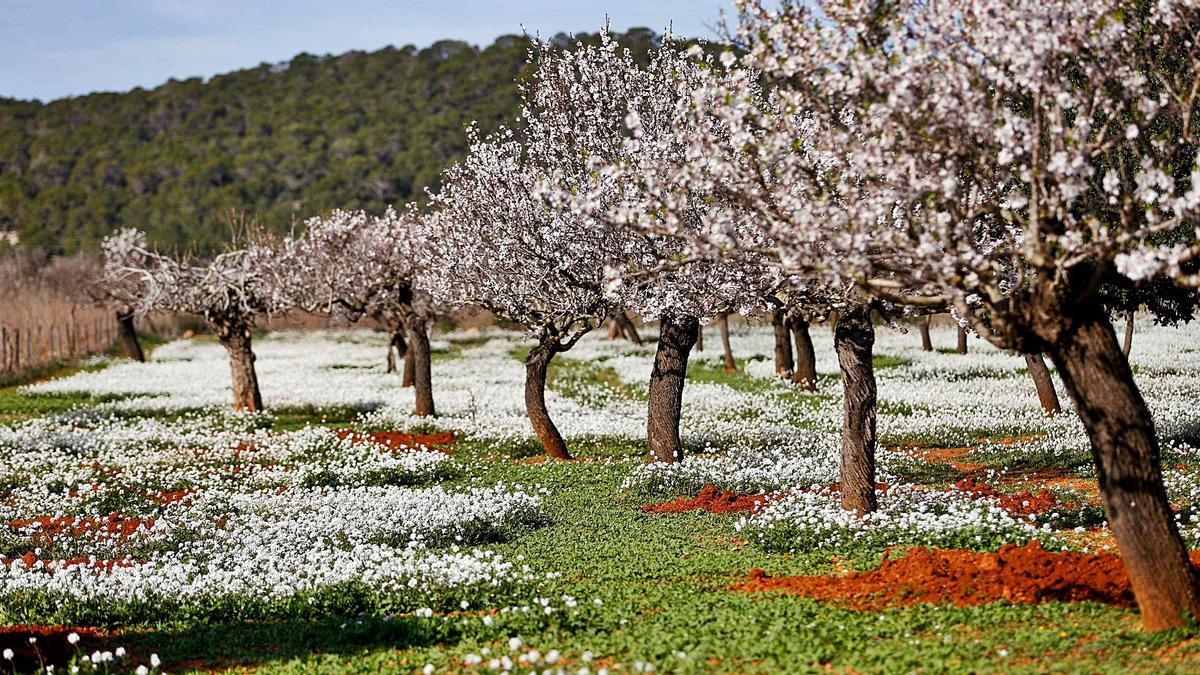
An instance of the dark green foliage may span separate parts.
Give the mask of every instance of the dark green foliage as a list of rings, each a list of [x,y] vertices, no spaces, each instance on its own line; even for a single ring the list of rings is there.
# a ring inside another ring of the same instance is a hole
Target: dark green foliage
[[[43,103],[0,98],[0,231],[17,230],[22,244],[55,253],[93,249],[99,240],[118,227],[144,228],[154,244],[214,250],[227,240],[229,211],[236,208],[276,231],[333,208],[363,208],[379,212],[388,205],[423,199],[426,186],[435,188],[442,168],[466,154],[465,126],[476,120],[485,134],[518,113],[519,95],[516,79],[523,72],[529,42],[511,34],[482,49],[459,41],[443,40],[421,50],[411,46],[329,56],[299,55],[285,64],[266,65],[203,79],[172,80],[156,89],[95,94]],[[619,38],[642,54],[656,38],[650,30],[633,29]],[[569,46],[573,41],[559,35],[555,42]]]

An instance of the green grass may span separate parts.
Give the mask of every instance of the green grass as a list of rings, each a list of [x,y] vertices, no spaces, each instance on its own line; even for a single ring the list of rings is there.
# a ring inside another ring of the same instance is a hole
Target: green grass
[[[609,666],[628,673],[637,661],[653,663],[658,672],[768,673],[819,670],[874,672],[1054,671],[1059,672],[1193,672],[1200,647],[1186,641],[1164,662],[1158,652],[1178,643],[1183,633],[1148,634],[1139,630],[1132,611],[1089,604],[993,605],[970,608],[918,606],[874,612],[854,612],[813,601],[772,594],[747,595],[727,588],[756,567],[774,574],[829,573],[830,557],[768,554],[739,542],[731,517],[693,514],[649,515],[618,488],[628,465],[587,463],[527,465],[501,461],[474,463],[472,472],[457,481],[474,484],[519,480],[550,485],[549,524],[515,540],[490,546],[513,560],[520,556],[536,571],[562,574],[540,592],[560,609],[551,617],[537,611],[497,614],[489,627],[470,612],[438,613],[431,619],[371,614],[247,623],[182,622],[123,633],[120,640],[135,656],[158,652],[174,673],[188,667],[252,665],[269,674],[316,670],[342,672],[417,671],[426,663],[458,671],[465,656],[488,648],[494,655],[509,654],[506,642],[512,635],[544,653],[555,648],[572,669],[586,664],[580,657],[589,650]],[[578,599],[577,615],[561,606],[564,593]]]
[[[917,606],[862,613],[788,595],[740,593],[729,588],[756,567],[774,575],[821,574],[877,563],[881,551],[869,548],[795,554],[768,552],[750,543],[734,526],[737,517],[692,513],[659,516],[642,512],[639,498],[619,486],[644,453],[644,441],[593,437],[571,440],[570,451],[588,461],[568,463],[522,461],[542,454],[536,441],[461,440],[453,449],[461,467],[443,481],[448,488],[517,482],[548,487],[546,524],[487,547],[540,573],[557,573],[558,578],[508,598],[518,610],[492,614],[491,626],[479,620],[478,608],[449,612],[450,600],[431,618],[392,613],[388,603],[358,589],[344,589],[283,607],[269,620],[234,620],[236,606],[220,614],[176,612],[174,619],[140,628],[128,627],[106,644],[127,647],[135,664],[158,652],[170,673],[245,665],[267,673],[320,672],[417,672],[427,663],[458,673],[467,654],[511,655],[506,642],[514,635],[539,651],[559,650],[566,669],[607,667],[613,672],[633,672],[635,662],[653,663],[659,673],[894,672],[1197,672],[1200,644],[1183,631],[1155,634],[1141,632],[1134,611],[1092,604],[990,605],[969,608]],[[551,362],[548,387],[582,402],[615,397],[642,401],[643,389],[621,383],[612,369],[560,355]],[[787,383],[692,362],[687,378],[780,399],[808,411],[828,399],[796,390]],[[0,389],[0,420],[50,414],[100,402],[95,397],[27,395],[10,386]],[[362,427],[355,407],[276,408],[261,421],[277,431],[320,425]],[[940,487],[958,476],[950,466],[914,459],[889,461],[888,468],[907,481]],[[931,432],[931,440],[957,436],[974,445],[988,433],[967,428]],[[1029,469],[1063,465],[1064,457],[1033,453],[1023,460]],[[901,402],[881,402],[880,415],[915,415],[921,408]],[[999,453],[969,460],[1013,466],[1015,455]],[[877,355],[876,369],[903,367],[903,359]],[[534,596],[548,598],[559,611],[546,616]],[[472,342],[467,341],[434,358],[455,358]],[[183,419],[186,413],[122,413]],[[25,542],[0,542],[0,548],[19,552]],[[577,598],[577,608],[564,607],[563,596]],[[1014,429],[993,437],[1020,436],[1025,430]],[[523,359],[528,350],[513,350],[514,358]],[[587,650],[600,660],[583,662]]]

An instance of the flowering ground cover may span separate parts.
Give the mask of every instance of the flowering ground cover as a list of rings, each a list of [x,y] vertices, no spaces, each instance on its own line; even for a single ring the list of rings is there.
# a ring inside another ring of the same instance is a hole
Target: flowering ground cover
[[[265,414],[229,414],[227,365],[220,345],[201,339],[164,344],[145,365],[100,359],[88,369],[0,393],[0,623],[59,636],[64,625],[86,637],[86,653],[127,649],[114,667],[132,670],[155,654],[167,672],[252,665],[269,671],[528,672],[789,672],[824,669],[882,672],[1042,669],[1193,672],[1200,666],[1200,646],[1178,634],[1143,634],[1117,579],[1096,594],[1070,586],[1079,569],[1114,569],[1082,427],[1071,414],[1044,418],[1021,359],[974,341],[970,355],[920,351],[916,335],[880,331],[877,355],[880,398],[880,511],[864,520],[839,510],[836,491],[841,395],[828,332],[817,327],[818,391],[805,393],[775,378],[767,330],[734,330],[733,343],[743,372],[724,373],[719,353],[695,353],[684,394],[683,437],[688,459],[672,466],[644,462],[645,391],[653,348],[589,336],[551,364],[547,404],[578,461],[541,463],[520,398],[528,342],[513,332],[435,335],[433,373],[439,416],[412,418],[413,393],[384,371],[384,336],[362,331],[269,335],[257,341]],[[1140,326],[1132,360],[1164,440],[1168,488],[1189,543],[1199,549],[1200,459],[1193,411],[1200,392],[1196,330]],[[1002,571],[1033,549],[1050,572],[1025,575],[1007,586]],[[912,577],[904,602],[876,596]],[[977,576],[981,602],[956,602]],[[953,550],[905,558],[913,545]],[[935,344],[949,345],[954,335],[935,331]]]

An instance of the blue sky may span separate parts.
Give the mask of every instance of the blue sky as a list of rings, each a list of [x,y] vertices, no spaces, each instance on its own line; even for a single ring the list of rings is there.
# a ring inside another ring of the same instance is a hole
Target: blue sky
[[[173,77],[209,76],[266,62],[284,61],[299,53],[338,53],[353,49],[374,50],[389,44],[423,46],[448,37],[485,45],[501,34],[519,34],[522,24],[532,33],[595,31],[608,15],[615,30],[643,25],[660,31],[671,22],[677,35],[712,37],[710,29],[731,3],[727,0],[399,0],[23,0],[0,0],[0,96],[46,100],[98,91],[122,91],[138,86],[153,87]]]

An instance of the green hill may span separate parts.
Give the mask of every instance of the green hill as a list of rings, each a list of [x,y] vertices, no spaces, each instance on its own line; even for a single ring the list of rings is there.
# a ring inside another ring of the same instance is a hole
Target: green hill
[[[173,80],[154,89],[90,95],[45,103],[0,99],[0,232],[16,231],[23,245],[67,253],[90,249],[115,227],[143,227],[157,244],[208,249],[227,236],[230,209],[239,209],[276,230],[336,206],[380,210],[388,204],[420,199],[445,165],[465,153],[464,126],[474,120],[487,132],[517,113],[519,97],[515,81],[524,67],[529,42],[522,36],[505,36],[483,49],[459,41],[441,41],[421,50],[411,46],[329,56],[298,55],[287,63],[260,66],[206,79]],[[643,50],[655,38],[651,30],[633,29],[621,41]]]

